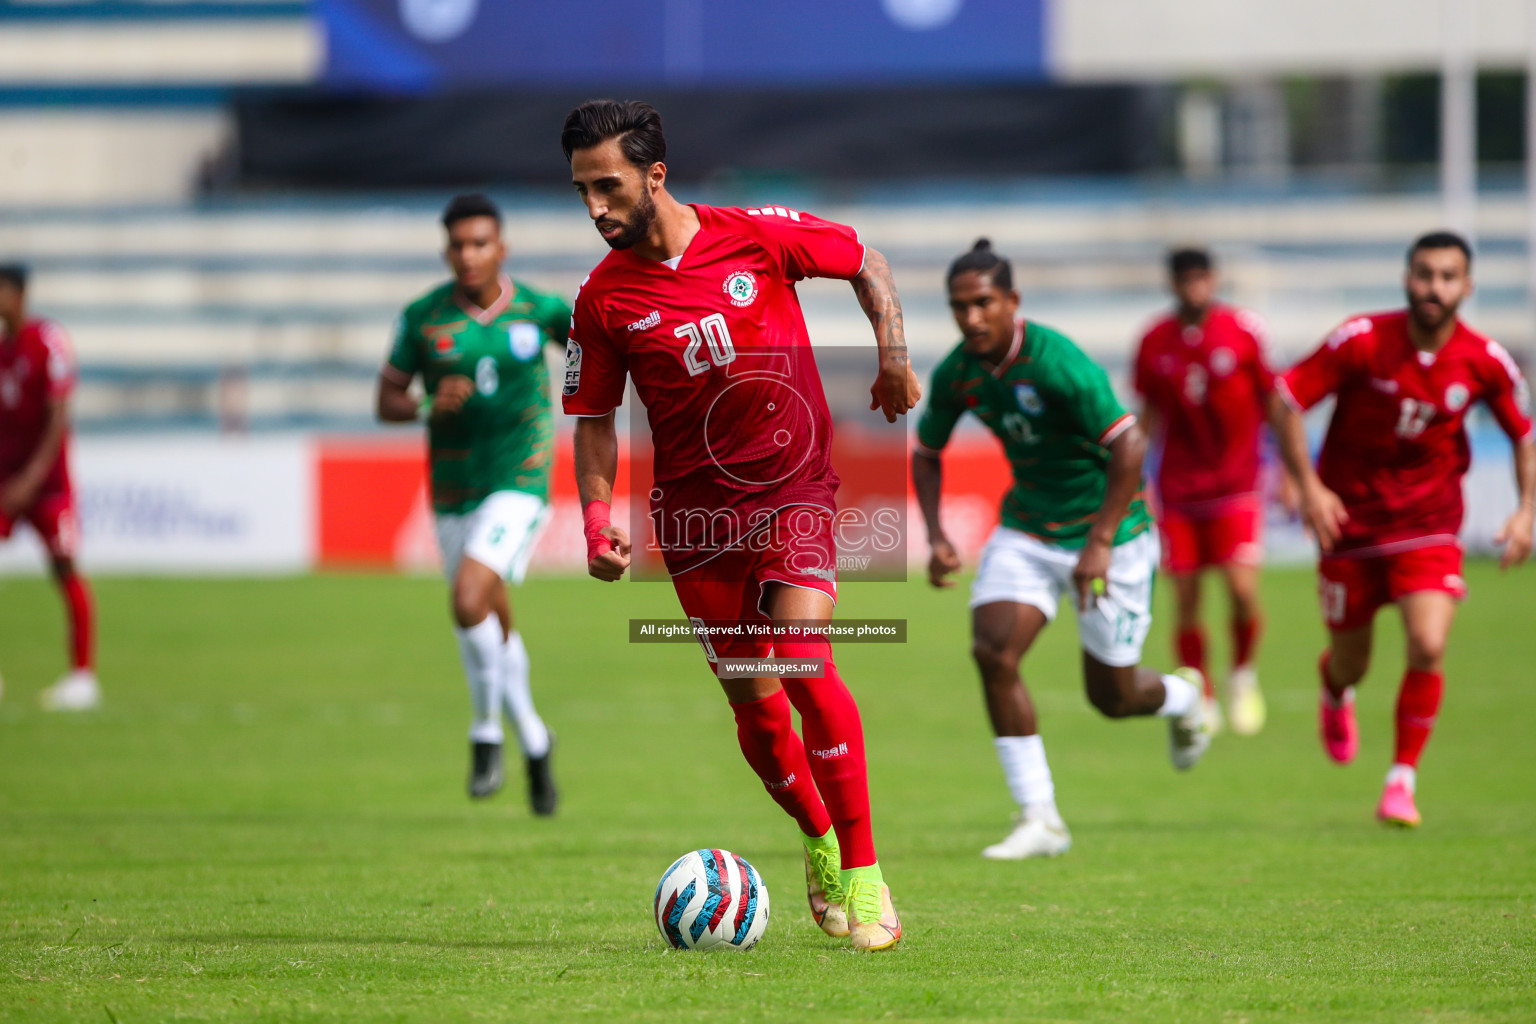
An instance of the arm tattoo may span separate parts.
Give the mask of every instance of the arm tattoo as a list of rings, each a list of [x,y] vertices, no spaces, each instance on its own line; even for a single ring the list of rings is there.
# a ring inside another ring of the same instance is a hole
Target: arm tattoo
[[[882,360],[907,361],[907,347],[904,336],[903,315],[888,262],[882,254],[872,248],[867,248],[864,269],[852,283],[860,304],[874,329]]]

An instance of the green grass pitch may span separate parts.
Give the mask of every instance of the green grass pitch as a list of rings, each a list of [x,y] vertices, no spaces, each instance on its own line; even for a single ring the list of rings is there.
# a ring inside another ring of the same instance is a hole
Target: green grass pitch
[[[842,615],[909,618],[908,645],[843,645],[839,660],[865,714],[877,843],[908,932],[899,951],[860,957],[818,933],[803,906],[796,834],[739,757],[730,714],[692,646],[627,645],[626,618],[676,614],[666,585],[535,579],[515,595],[542,711],[560,736],[561,815],[534,821],[517,784],[478,806],[464,797],[466,702],[439,581],[350,575],[262,581],[99,580],[104,711],[74,718],[41,713],[33,697],[60,671],[60,610],[46,581],[0,580],[0,1020],[114,1022],[228,1020],[329,1021],[1021,1019],[1063,1021],[1527,1021],[1536,1019],[1536,636],[1530,611],[1536,575],[1475,564],[1449,657],[1447,699],[1420,777],[1421,830],[1385,831],[1371,817],[1391,745],[1391,707],[1403,658],[1395,617],[1379,618],[1378,661],[1361,694],[1362,757],[1349,769],[1327,763],[1315,738],[1315,658],[1321,642],[1310,571],[1272,570],[1265,578],[1271,616],[1260,667],[1272,717],[1258,738],[1218,737],[1205,761],[1185,776],[1169,769],[1162,722],[1100,720],[1082,697],[1070,616],[1050,630],[1027,664],[1074,849],[1055,862],[984,863],[977,851],[1005,833],[1010,811],[968,657],[963,591],[935,593],[918,583],[846,586]],[[653,884],[674,857],[698,845],[728,846],[758,865],[773,892],[772,920],[760,948],[746,955],[670,952],[650,921]],[[1166,617],[1148,645],[1149,660],[1167,663]]]

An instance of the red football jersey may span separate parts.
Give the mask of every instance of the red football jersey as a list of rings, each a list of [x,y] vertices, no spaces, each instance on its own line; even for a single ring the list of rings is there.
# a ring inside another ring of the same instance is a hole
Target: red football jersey
[[[609,253],[578,291],[567,355],[563,405],[568,415],[604,416],[622,402],[627,372],[645,408],[656,455],[650,505],[660,547],[672,572],[685,571],[745,536],[777,509],[802,503],[833,509],[838,479],[830,463],[831,419],[794,284],[807,277],[855,278],[863,267],[864,249],[853,229],[778,206],[746,210],[695,205],[701,227],[674,267],[621,249]]]
[[[24,468],[44,434],[50,400],[68,396],[76,380],[77,368],[68,337],[58,324],[44,319],[26,320],[14,337],[0,336],[0,481]],[[54,465],[43,484],[42,493],[68,490],[67,434]]]
[[[1175,315],[1156,322],[1142,339],[1135,362],[1134,387],[1160,415],[1163,425],[1163,448],[1158,477],[1159,497],[1164,506],[1216,511],[1231,498],[1255,493],[1258,486],[1261,428],[1265,420],[1265,402],[1275,378],[1265,351],[1265,331],[1257,316],[1245,310],[1216,305],[1200,326],[1184,326]]]
[[[1331,393],[1338,397],[1317,466],[1322,482],[1341,497],[1349,514],[1338,550],[1358,557],[1456,541],[1464,512],[1460,479],[1470,465],[1470,449],[1464,428],[1465,415],[1474,402],[1484,401],[1506,434],[1517,443],[1532,436],[1527,387],[1510,355],[1499,345],[1460,323],[1450,340],[1435,354],[1418,351],[1408,335],[1406,310],[1353,318],[1334,331],[1322,346],[1279,379],[1279,391],[1296,409],[1307,409]]]

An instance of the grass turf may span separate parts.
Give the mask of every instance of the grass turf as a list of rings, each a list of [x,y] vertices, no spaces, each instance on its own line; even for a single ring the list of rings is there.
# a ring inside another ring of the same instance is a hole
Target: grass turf
[[[1476,563],[1450,651],[1448,696],[1420,781],[1422,830],[1384,831],[1371,817],[1389,750],[1402,635],[1393,616],[1378,619],[1378,661],[1361,694],[1362,757],[1347,770],[1326,762],[1314,737],[1315,657],[1321,641],[1309,571],[1268,572],[1269,628],[1260,659],[1271,723],[1257,738],[1218,737],[1207,759],[1187,776],[1170,771],[1162,722],[1100,720],[1082,698],[1070,615],[1048,632],[1026,664],[1075,848],[1058,861],[990,864],[976,852],[1005,833],[1010,812],[968,658],[964,597],[911,584],[845,587],[842,615],[909,618],[909,644],[841,646],[838,658],[865,714],[878,845],[908,932],[896,953],[859,957],[817,932],[803,908],[795,833],[739,757],[730,715],[691,646],[628,646],[625,619],[676,613],[666,585],[537,579],[516,594],[541,709],[559,734],[560,817],[532,820],[516,779],[496,800],[472,806],[464,795],[466,700],[437,580],[349,576],[254,581],[99,580],[104,711],[72,718],[37,711],[34,693],[59,673],[61,614],[45,581],[0,580],[6,696],[0,703],[0,1020],[646,1020],[869,1019],[1518,1021],[1536,1017],[1536,764],[1527,744],[1536,709],[1531,679],[1530,572],[1505,576]],[[649,916],[655,878],[680,852],[720,844],[751,859],[771,886],[774,913],[764,942],[747,956],[667,951]],[[1147,647],[1162,662],[1169,644],[1161,624]]]

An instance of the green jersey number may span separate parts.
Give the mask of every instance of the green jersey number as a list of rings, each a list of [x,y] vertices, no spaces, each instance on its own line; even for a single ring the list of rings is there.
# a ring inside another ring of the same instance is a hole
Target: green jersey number
[[[476,365],[475,378],[476,387],[480,394],[486,396],[494,395],[497,391],[499,386],[499,374],[495,358],[491,356],[483,356]]]

